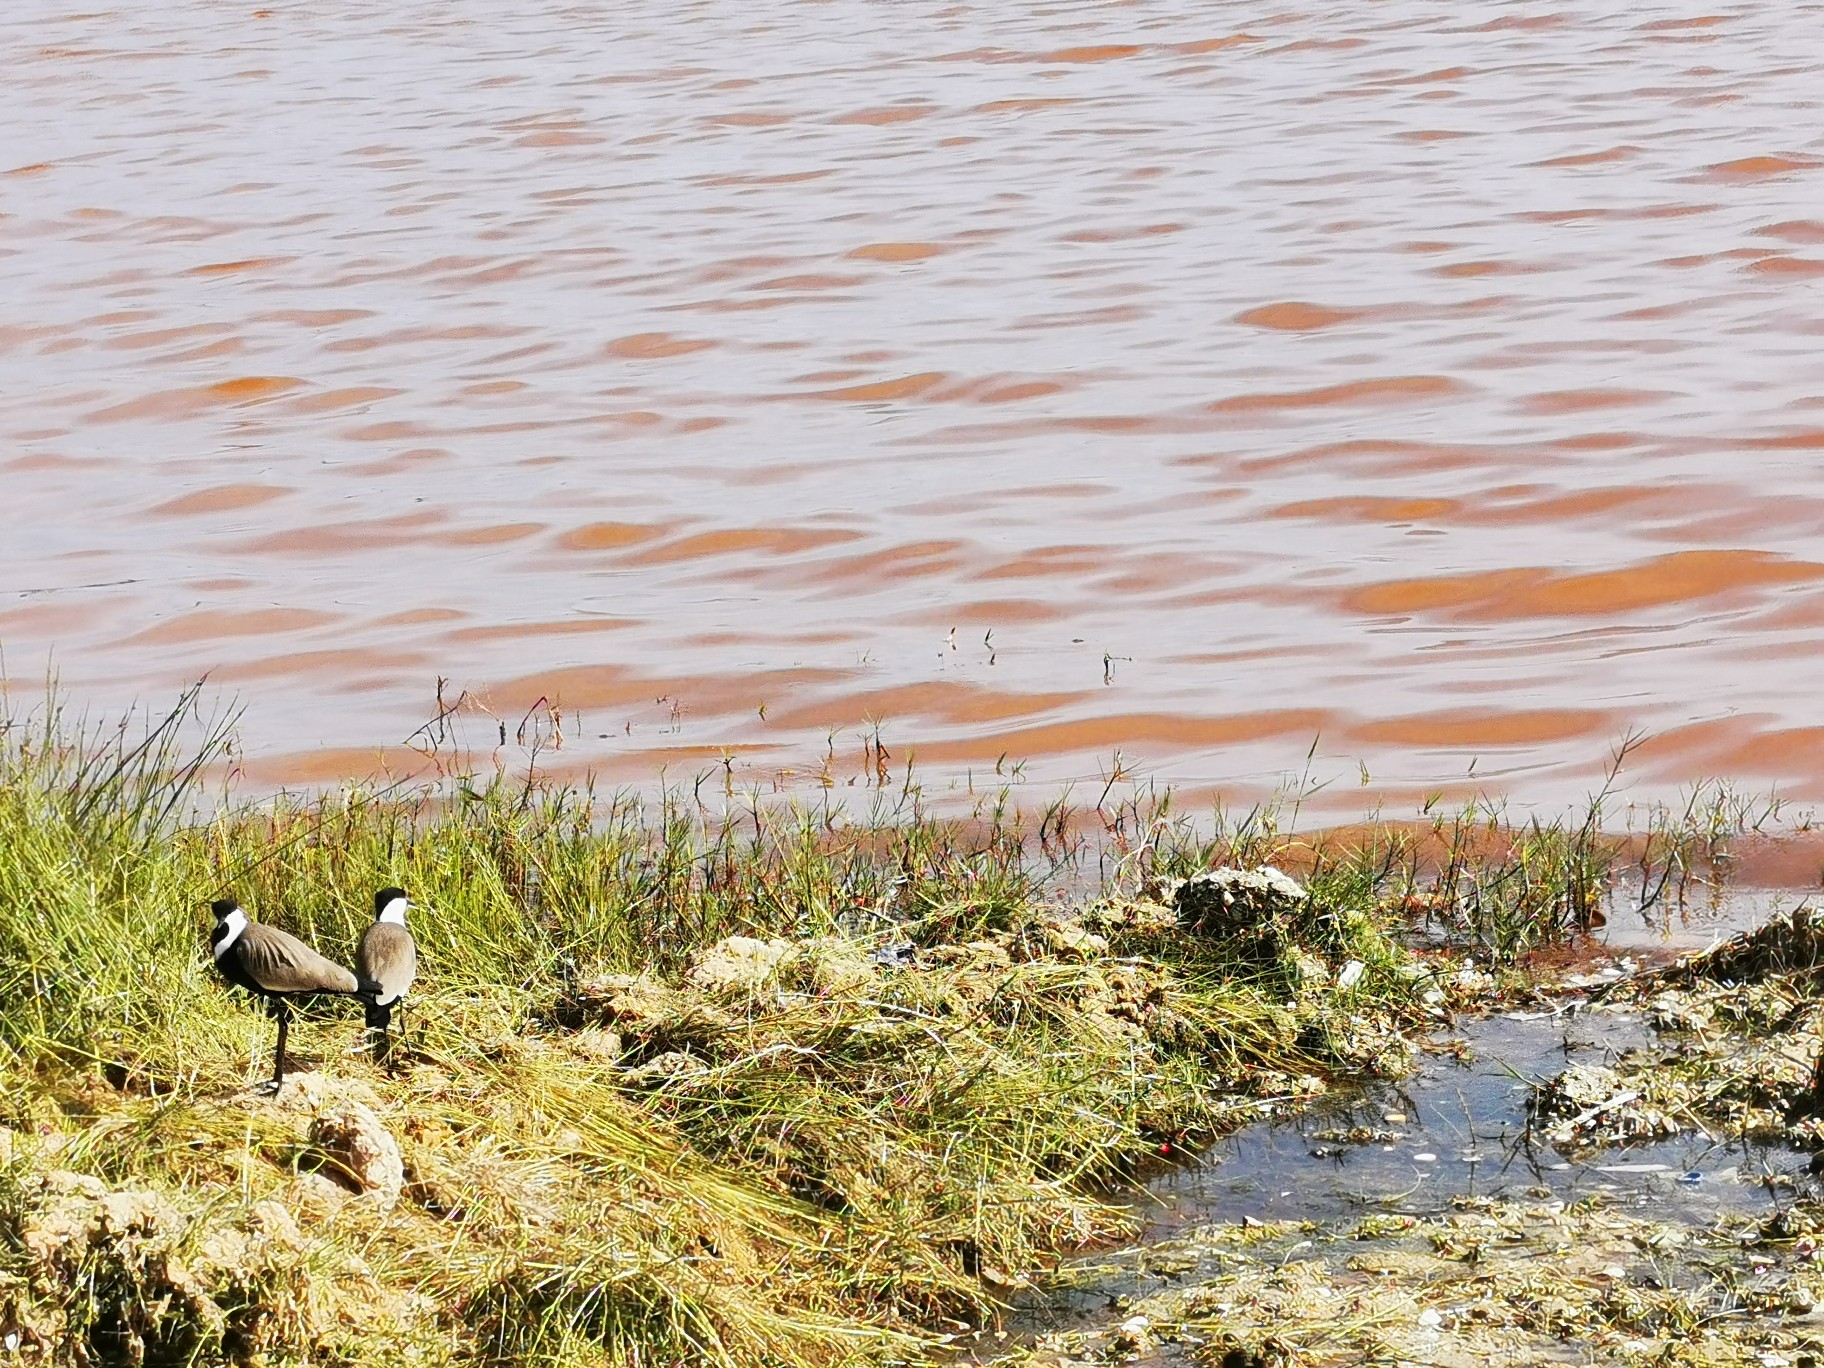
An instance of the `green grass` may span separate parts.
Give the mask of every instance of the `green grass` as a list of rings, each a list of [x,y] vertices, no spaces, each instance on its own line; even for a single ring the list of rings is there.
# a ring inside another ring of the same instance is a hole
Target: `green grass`
[[[49,708],[7,720],[0,757],[0,1326],[47,1363],[834,1365],[915,1362],[1068,1252],[1128,1228],[1119,1185],[1330,1075],[1398,1067],[1439,1000],[1463,996],[1451,961],[1415,963],[1403,944],[1416,908],[1465,944],[1508,956],[1573,929],[1592,887],[1638,849],[1603,836],[1600,822],[1510,830],[1480,811],[1434,828],[1379,824],[1338,845],[1291,835],[1284,805],[1192,822],[1164,794],[1075,817],[1062,802],[1029,820],[999,799],[962,821],[925,814],[910,786],[854,816],[757,800],[712,811],[681,790],[648,800],[508,779],[242,800],[217,786],[229,732],[198,720],[190,693],[165,717],[96,730]],[[359,1012],[335,1005],[309,1010],[292,1031],[293,1066],[369,1102],[403,1152],[407,1188],[390,1209],[325,1188],[307,1119],[249,1091],[267,1071],[272,1025],[217,980],[206,953],[207,899],[225,893],[346,962],[382,883],[410,889],[423,968],[410,1037],[385,1071],[360,1051]],[[1297,867],[1312,889],[1266,957],[1180,930],[1167,901],[1172,879],[1218,863],[1257,865],[1275,858]],[[767,972],[720,982],[705,962],[731,936],[772,942]],[[1348,992],[1329,985],[1347,960],[1366,966]]]

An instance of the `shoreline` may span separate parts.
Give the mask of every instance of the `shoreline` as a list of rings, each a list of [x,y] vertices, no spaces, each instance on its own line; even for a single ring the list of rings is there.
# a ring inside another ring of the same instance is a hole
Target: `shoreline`
[[[377,1339],[398,1346],[400,1363],[825,1365],[923,1362],[1058,1276],[1072,1258],[1137,1231],[1123,1194],[1248,1122],[1371,1078],[1399,1079],[1452,1013],[1488,1011],[1598,962],[1611,900],[1638,874],[1670,900],[1747,862],[1718,818],[1761,808],[1698,808],[1627,841],[1602,834],[1599,802],[1580,824],[1501,826],[1497,810],[1458,811],[1418,831],[1383,823],[1332,840],[1295,832],[1296,805],[1195,819],[1159,803],[1033,814],[1006,807],[957,823],[904,800],[851,822],[767,801],[721,813],[684,790],[651,801],[505,780],[378,796],[351,789],[216,805],[219,753],[186,748],[187,703],[146,732],[9,728],[0,780],[0,1063],[7,1103],[0,1180],[0,1333],[19,1335],[23,1355],[369,1363]],[[298,1072],[276,1099],[250,1091],[271,1027],[218,982],[204,951],[202,899],[230,886],[249,908],[331,953],[352,944],[374,884],[410,888],[422,968],[409,1035],[385,1069],[363,1055],[347,1011],[306,1010],[291,1038]],[[100,1278],[102,1301],[72,1302],[56,1289]]]

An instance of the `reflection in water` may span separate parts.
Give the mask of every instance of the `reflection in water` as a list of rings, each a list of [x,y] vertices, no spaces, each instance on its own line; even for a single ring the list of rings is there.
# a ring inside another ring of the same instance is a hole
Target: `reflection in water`
[[[183,1],[121,12],[8,11],[0,355],[0,643],[15,681],[53,662],[86,699],[160,698],[203,669],[250,700],[256,777],[294,780],[364,770],[429,716],[438,675],[512,724],[541,698],[563,701],[566,757],[624,777],[734,749],[747,782],[814,773],[881,723],[897,763],[915,749],[941,782],[1086,778],[1123,759],[1178,784],[1266,786],[1320,734],[1319,774],[1369,773],[1396,796],[1465,777],[1552,805],[1580,797],[1625,731],[1655,731],[1634,772],[1644,791],[1706,772],[1824,792],[1811,663],[1824,612],[1824,423],[1816,340],[1824,322],[1815,3],[1696,16],[1659,6],[1557,8],[1468,21],[1461,6],[1403,0],[1350,13],[1227,6],[764,5],[711,14],[697,7],[432,4],[246,9]]]

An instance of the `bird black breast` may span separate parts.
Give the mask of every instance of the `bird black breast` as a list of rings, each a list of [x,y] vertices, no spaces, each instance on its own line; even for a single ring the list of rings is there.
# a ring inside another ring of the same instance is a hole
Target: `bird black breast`
[[[223,977],[232,985],[257,994],[263,994],[265,990],[249,975],[243,962],[242,955],[244,938],[225,952],[215,963]],[[212,946],[226,931],[226,927],[218,927],[216,933],[212,938]]]

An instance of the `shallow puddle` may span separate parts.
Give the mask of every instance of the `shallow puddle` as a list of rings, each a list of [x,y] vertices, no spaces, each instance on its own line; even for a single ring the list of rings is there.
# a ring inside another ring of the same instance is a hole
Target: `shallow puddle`
[[[1729,1217],[1767,1217],[1789,1205],[1805,1180],[1806,1156],[1788,1148],[1693,1133],[1654,1145],[1565,1153],[1527,1131],[1527,1100],[1532,1086],[1575,1062],[1598,1063],[1652,1038],[1640,1015],[1578,1007],[1558,1012],[1516,1012],[1455,1024],[1406,1078],[1343,1088],[1293,1115],[1249,1125],[1212,1147],[1199,1161],[1157,1177],[1141,1199],[1145,1228],[1130,1249],[1085,1256],[1021,1299],[1004,1325],[984,1333],[968,1353],[987,1360],[1011,1346],[1084,1340],[1089,1361],[1120,1338],[1129,1311],[1159,1294],[1171,1294],[1249,1267],[1289,1266],[1310,1259],[1328,1270],[1317,1279],[1345,1289],[1378,1272],[1412,1277],[1415,1296],[1425,1288],[1417,1266],[1435,1259],[1437,1237],[1459,1210],[1551,1212],[1585,1202],[1592,1212],[1587,1233],[1540,1246],[1533,1258],[1614,1239],[1614,1228],[1682,1227],[1695,1233]],[[1598,1259],[1602,1277],[1673,1287],[1702,1288],[1722,1262],[1646,1259],[1625,1240]],[[1184,1343],[1162,1343],[1151,1356],[1117,1353],[1117,1361],[1168,1364],[1200,1361]],[[1567,1344],[1561,1361],[1551,1345],[1534,1345],[1526,1362],[1587,1362]],[[1034,1362],[1077,1362],[1070,1354]]]
[[[1353,1220],[1369,1212],[1437,1214],[1461,1197],[1572,1201],[1596,1196],[1664,1219],[1703,1224],[1725,1211],[1772,1211],[1790,1193],[1789,1176],[1804,1171],[1806,1157],[1787,1149],[1695,1134],[1657,1144],[1591,1153],[1563,1153],[1528,1132],[1526,1106],[1531,1087],[1573,1063],[1603,1063],[1652,1037],[1639,1016],[1574,1010],[1558,1014],[1517,1014],[1464,1023],[1438,1040],[1463,1042],[1464,1058],[1447,1051],[1424,1055],[1408,1078],[1343,1089],[1290,1118],[1251,1125],[1214,1146],[1201,1163],[1166,1174],[1149,1186],[1151,1232],[1158,1236],[1185,1226],[1252,1219],[1333,1222]]]
[[[1789,913],[1808,898],[1799,887],[1759,887],[1705,884],[1681,899],[1672,893],[1642,910],[1638,888],[1619,889],[1609,902],[1606,923],[1595,932],[1594,942],[1611,953],[1654,961],[1699,951]],[[1795,841],[1778,851],[1765,844],[1755,848],[1749,858],[1764,865],[1787,856],[1809,865],[1816,862],[1815,848]],[[1762,874],[1783,872],[1765,867]],[[1789,875],[1798,886],[1800,876],[1795,873]]]

